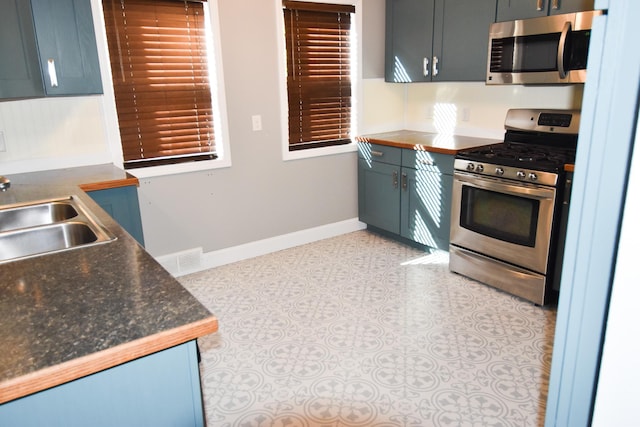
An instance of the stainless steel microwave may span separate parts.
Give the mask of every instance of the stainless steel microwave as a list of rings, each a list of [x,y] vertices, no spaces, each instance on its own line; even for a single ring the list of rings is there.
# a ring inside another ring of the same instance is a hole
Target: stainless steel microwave
[[[487,72],[486,84],[553,84],[584,83],[586,79],[586,69],[592,23],[596,16],[602,14],[602,11],[589,11],[512,21],[495,23],[490,26]]]

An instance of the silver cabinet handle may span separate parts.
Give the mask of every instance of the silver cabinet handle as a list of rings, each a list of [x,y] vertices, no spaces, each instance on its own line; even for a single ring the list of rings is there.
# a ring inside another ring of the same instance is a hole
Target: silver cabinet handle
[[[381,157],[385,154],[381,151],[376,151],[372,150],[371,152],[372,156],[379,157]]]
[[[559,8],[559,0],[552,0],[551,8],[554,10],[558,10]]]
[[[544,0],[537,0],[536,9],[536,10],[541,11],[543,10],[544,6]]]
[[[55,63],[54,59],[50,58],[48,60],[48,72],[50,80],[51,87],[58,87],[58,83],[56,70]]]
[[[434,77],[438,75],[439,71],[437,66],[439,62],[438,57],[436,56],[433,57],[432,70],[432,74]]]
[[[406,191],[407,189],[407,185],[408,177],[406,173],[403,173],[402,176],[402,189]]]
[[[429,75],[429,69],[428,67],[429,63],[429,59],[426,57],[424,57],[423,60],[423,76],[425,76],[425,77]]]
[[[558,70],[560,78],[566,78],[567,74],[565,67],[564,61],[564,57],[566,41],[568,34],[571,30],[571,22],[566,21],[564,25],[561,34],[558,46],[557,55],[557,62]]]
[[[433,166],[435,163],[434,164],[433,160],[427,159],[419,159],[418,162],[423,165],[429,166]]]
[[[397,189],[398,187],[398,172],[396,171],[394,171],[392,175],[392,177],[393,187]]]

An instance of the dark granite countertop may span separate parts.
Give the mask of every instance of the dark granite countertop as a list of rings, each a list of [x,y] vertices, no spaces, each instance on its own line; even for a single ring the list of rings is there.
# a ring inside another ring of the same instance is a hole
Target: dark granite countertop
[[[414,149],[422,151],[430,151],[445,154],[455,155],[460,150],[503,142],[499,140],[456,135],[446,135],[433,133],[405,130],[398,131],[358,136],[356,140],[360,142],[366,142],[402,148]]]
[[[217,319],[89,197],[77,185],[97,184],[106,176],[118,177],[109,173],[110,166],[96,167],[97,175],[91,176],[91,167],[63,171],[11,175],[11,188],[6,192],[0,192],[0,205],[76,195],[117,239],[108,243],[0,264],[0,340],[3,348],[0,354],[0,404],[170,347],[216,331]],[[125,179],[123,185],[132,185]]]

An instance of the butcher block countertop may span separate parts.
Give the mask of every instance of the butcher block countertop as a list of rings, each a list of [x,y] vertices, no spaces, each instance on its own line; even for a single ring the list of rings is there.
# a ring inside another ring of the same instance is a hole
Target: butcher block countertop
[[[0,379],[0,404],[113,367],[217,331],[218,320],[81,189],[100,189],[137,184],[136,179],[111,165],[103,165],[54,171],[9,175],[11,189],[0,193],[0,206],[72,195],[78,198],[117,239],[109,242],[0,264]]]
[[[489,139],[465,136],[440,134],[424,132],[404,130],[359,136],[355,139],[359,142],[365,142],[401,148],[435,152],[446,154],[455,155],[458,151],[475,147],[493,144],[502,142],[502,140]]]

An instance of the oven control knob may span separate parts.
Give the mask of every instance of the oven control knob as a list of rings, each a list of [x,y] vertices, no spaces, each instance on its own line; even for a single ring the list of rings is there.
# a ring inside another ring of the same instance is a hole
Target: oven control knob
[[[516,177],[522,179],[524,179],[526,175],[524,171],[517,171],[516,173]]]
[[[532,172],[530,172],[528,176],[528,178],[532,181],[536,181],[538,178],[536,174]]]
[[[476,171],[478,172],[482,172],[484,169],[483,165],[479,164],[478,166],[477,164]]]
[[[472,162],[468,163],[466,169],[470,171],[473,171],[475,167],[475,166]]]
[[[495,174],[499,176],[500,176],[504,175],[504,169],[499,167],[497,169],[496,167]]]

